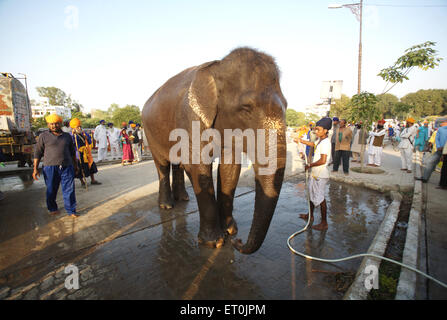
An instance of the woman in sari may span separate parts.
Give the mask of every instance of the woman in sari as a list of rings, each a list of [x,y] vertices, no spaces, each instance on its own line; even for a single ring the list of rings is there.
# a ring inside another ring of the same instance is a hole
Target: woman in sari
[[[134,158],[131,145],[132,142],[127,132],[126,133],[127,127],[127,123],[123,122],[122,125],[122,129],[120,135],[120,143],[122,147],[123,152],[122,161],[122,165],[132,164]]]
[[[85,187],[87,177],[91,177],[91,185],[97,185],[102,184],[95,179],[94,174],[98,172],[98,170],[91,153],[92,145],[92,140],[90,136],[86,132],[82,130],[80,119],[75,118],[70,121],[70,126],[72,130],[71,134],[76,151],[76,157],[78,162],[78,166],[80,169],[76,178],[80,179],[82,185]]]

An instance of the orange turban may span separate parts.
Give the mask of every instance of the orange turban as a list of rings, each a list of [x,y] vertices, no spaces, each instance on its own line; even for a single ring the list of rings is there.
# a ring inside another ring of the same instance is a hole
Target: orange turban
[[[47,116],[46,115],[45,119],[47,123],[58,123],[56,122],[62,123],[63,121],[63,120],[59,115],[55,114],[51,114]]]
[[[81,126],[81,123],[79,119],[77,118],[73,118],[70,122],[70,124],[69,124],[72,129],[73,127],[73,129],[78,127]]]
[[[414,124],[415,123],[415,119],[411,117],[410,117],[406,119],[406,122],[413,123]]]

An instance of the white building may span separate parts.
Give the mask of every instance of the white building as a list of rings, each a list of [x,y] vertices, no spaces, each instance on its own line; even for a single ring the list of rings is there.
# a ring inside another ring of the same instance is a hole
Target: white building
[[[39,118],[45,116],[45,114],[50,113],[50,114],[55,113],[59,115],[65,120],[67,120],[71,118],[71,110],[69,107],[61,106],[55,106],[49,105],[49,99],[47,98],[41,98],[40,100],[36,102],[31,106],[32,112],[32,117],[35,118]]]
[[[304,107],[304,112],[306,116],[309,116],[311,114],[315,114],[319,116],[320,117],[326,117],[330,109],[330,105],[326,102],[320,102],[322,103],[317,103],[313,105],[307,106]]]

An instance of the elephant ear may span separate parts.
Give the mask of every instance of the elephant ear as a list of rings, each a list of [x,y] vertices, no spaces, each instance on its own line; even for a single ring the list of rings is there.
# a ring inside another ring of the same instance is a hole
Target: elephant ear
[[[217,113],[217,89],[215,80],[208,67],[216,62],[212,62],[199,66],[194,78],[188,90],[188,101],[189,105],[193,111],[200,119],[202,121],[206,128],[211,128]]]

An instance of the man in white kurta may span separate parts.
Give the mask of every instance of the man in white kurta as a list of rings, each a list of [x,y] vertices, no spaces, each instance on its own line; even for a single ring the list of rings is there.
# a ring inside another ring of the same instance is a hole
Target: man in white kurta
[[[401,157],[401,161],[402,165],[401,170],[411,173],[413,168],[413,150],[414,138],[417,132],[417,128],[414,126],[415,120],[411,117],[406,120],[406,128],[403,129],[400,134],[400,141],[398,147],[400,149]]]
[[[94,138],[96,141],[96,145],[98,149],[98,156],[97,161],[100,162],[106,159],[107,153],[108,142],[107,141],[107,130],[105,126],[105,120],[101,120],[99,125],[95,128],[94,134]]]
[[[120,153],[121,155],[120,144],[119,146],[120,140],[120,131],[119,129],[114,127],[112,123],[108,123],[107,135],[109,140],[111,152],[111,155],[113,160],[121,158]]]
[[[381,161],[383,149],[383,141],[387,130],[383,126],[386,122],[383,120],[379,120],[377,128],[373,131],[369,131],[370,140],[368,148],[368,165],[378,167],[381,165]]]

